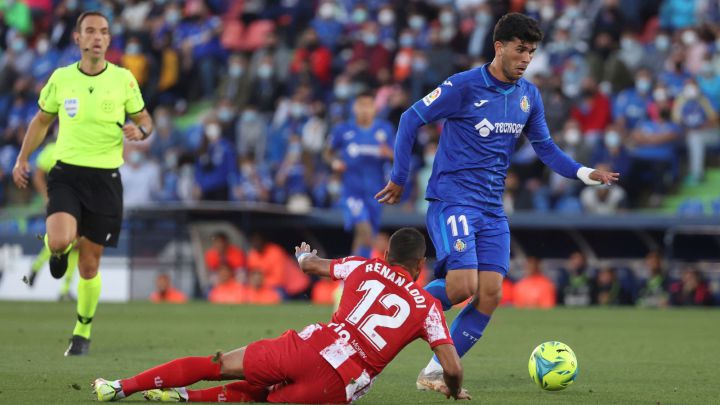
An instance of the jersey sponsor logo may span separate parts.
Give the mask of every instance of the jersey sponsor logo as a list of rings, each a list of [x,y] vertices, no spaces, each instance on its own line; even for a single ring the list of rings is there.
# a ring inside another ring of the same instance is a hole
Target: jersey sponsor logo
[[[520,101],[520,107],[523,112],[528,113],[530,110],[530,105],[529,100],[527,96],[523,96]]]
[[[513,134],[517,136],[521,133],[525,124],[511,123],[506,122],[492,123],[485,118],[474,126],[478,130],[481,137],[487,137],[492,130],[497,134]]]
[[[461,239],[457,239],[454,243],[454,250],[460,253],[465,251],[467,247],[467,243],[465,242]]]
[[[441,89],[442,88],[438,87],[430,93],[423,98],[422,100],[425,105],[428,106],[436,100],[441,94]]]
[[[383,143],[387,140],[387,134],[384,130],[380,129],[375,132],[375,138],[378,142]]]
[[[446,80],[441,84],[444,85],[452,87],[453,85],[451,81],[450,80]]]
[[[67,115],[72,118],[75,117],[78,111],[79,107],[79,100],[75,98],[71,98],[73,99],[65,99],[64,102],[64,108],[66,112]]]
[[[362,155],[367,156],[380,156],[380,149],[378,145],[368,145],[358,144],[353,142],[353,143],[348,144],[347,149],[348,156],[351,158],[355,158]]]
[[[490,133],[495,128],[493,124],[486,119],[484,118],[482,121],[475,125],[475,129],[477,129],[478,130],[481,137],[487,137]]]
[[[475,102],[474,105],[476,107],[481,107],[487,103],[488,103],[488,100],[480,100],[479,102]]]

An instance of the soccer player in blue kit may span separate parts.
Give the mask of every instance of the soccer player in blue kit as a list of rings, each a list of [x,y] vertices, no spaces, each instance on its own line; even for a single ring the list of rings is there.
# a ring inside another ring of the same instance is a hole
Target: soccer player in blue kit
[[[437,251],[436,279],[425,287],[447,309],[473,296],[471,301],[458,315],[451,325],[451,335],[461,357],[479,340],[500,300],[502,281],[508,271],[510,255],[510,234],[502,200],[507,169],[518,138],[524,133],[543,163],[566,178],[578,178],[588,185],[610,184],[618,180],[620,174],[587,168],[576,162],[558,148],[552,140],[544,116],[544,108],[538,89],[522,77],[543,37],[535,19],[517,13],[503,15],[496,25],[493,34],[495,57],[489,64],[451,76],[438,87],[403,113],[398,129],[394,155],[395,159],[390,181],[375,197],[382,203],[397,204],[408,177],[411,150],[420,126],[445,118],[426,194],[429,205],[426,220],[428,232]],[[442,383],[442,369],[436,359],[431,359],[428,365],[421,371],[417,381],[417,389],[438,390]]]
[[[354,237],[352,249],[353,254],[364,257],[371,257],[373,236],[378,232],[382,208],[381,204],[373,197],[377,190],[382,187],[386,180],[386,165],[392,161],[395,129],[388,121],[376,118],[376,111],[373,93],[365,92],[358,95],[353,105],[353,118],[333,128],[329,150],[332,169],[342,175],[342,186],[341,203],[343,208],[346,231],[354,230]]]

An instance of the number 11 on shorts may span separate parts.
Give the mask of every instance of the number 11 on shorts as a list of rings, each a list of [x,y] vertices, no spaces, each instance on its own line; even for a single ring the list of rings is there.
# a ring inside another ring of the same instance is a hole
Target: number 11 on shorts
[[[465,215],[459,215],[456,220],[456,215],[451,215],[447,221],[447,225],[450,225],[452,236],[455,237],[459,236],[457,223],[460,222],[463,228],[463,232],[464,236],[469,236],[469,229],[467,219]]]

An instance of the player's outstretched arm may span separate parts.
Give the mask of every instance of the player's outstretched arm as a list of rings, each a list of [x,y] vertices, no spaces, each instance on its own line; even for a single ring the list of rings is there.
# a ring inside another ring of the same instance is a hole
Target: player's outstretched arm
[[[300,246],[295,246],[295,255],[302,271],[308,274],[330,278],[330,272],[331,260],[321,258],[317,256],[317,250],[312,250],[309,244],[302,242]]]
[[[442,344],[432,348],[439,361],[443,369],[444,379],[446,386],[441,388],[441,392],[449,398],[460,399],[472,399],[467,391],[462,388],[463,371],[460,359],[454,346],[450,344]],[[447,390],[445,393],[445,387]]]
[[[619,179],[619,173],[596,169],[590,169],[591,170],[587,175],[589,179],[599,184],[610,185],[618,181]],[[589,183],[582,178],[580,172],[577,176],[587,184]]]

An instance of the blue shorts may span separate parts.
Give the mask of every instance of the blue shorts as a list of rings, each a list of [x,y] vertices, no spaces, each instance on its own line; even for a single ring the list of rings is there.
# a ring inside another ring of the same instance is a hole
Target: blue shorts
[[[454,205],[439,201],[430,201],[426,219],[427,229],[436,251],[435,278],[444,278],[448,271],[460,269],[475,269],[481,271],[495,271],[505,276],[509,268],[510,252],[510,236],[508,223],[506,218],[498,218],[488,217],[479,209],[463,205]]]
[[[341,201],[343,211],[345,227],[345,231],[351,231],[356,224],[364,222],[370,223],[375,234],[379,231],[382,209],[382,205],[370,195],[370,197],[344,196]]]

